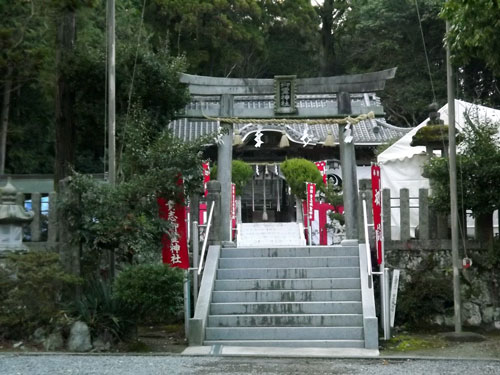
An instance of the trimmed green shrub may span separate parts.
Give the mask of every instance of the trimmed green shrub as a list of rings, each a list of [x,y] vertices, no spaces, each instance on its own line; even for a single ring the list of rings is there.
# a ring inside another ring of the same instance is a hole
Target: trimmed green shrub
[[[232,160],[232,182],[235,183],[236,189],[236,195],[241,196],[244,186],[249,182],[253,175],[253,170],[251,166],[247,163],[243,161],[237,160]]]
[[[308,160],[299,158],[287,160],[281,164],[281,169],[289,186],[293,194],[302,199],[306,199],[306,182],[316,183],[316,190],[323,190],[324,186],[322,177],[318,169],[314,163]]]
[[[175,320],[180,312],[183,308],[183,286],[184,274],[182,270],[161,264],[142,264],[129,267],[117,275],[114,285],[114,294],[118,300],[127,305],[130,312],[139,322],[148,323],[156,323]]]
[[[28,252],[30,253],[12,254],[6,259],[4,266],[0,267],[0,337],[15,339],[28,337],[37,328],[42,326],[55,327],[64,320],[64,316],[62,296],[65,288],[71,286],[75,286],[80,280],[74,276],[67,273],[61,267],[58,254],[51,252]]]
[[[233,183],[235,183],[236,187],[236,195],[241,196],[243,190],[246,184],[249,182],[253,175],[253,170],[251,166],[247,163],[243,161],[239,160],[232,160],[232,168],[231,172],[232,174],[231,178]],[[217,165],[215,164],[211,169],[210,173],[211,179],[216,179],[217,173]]]

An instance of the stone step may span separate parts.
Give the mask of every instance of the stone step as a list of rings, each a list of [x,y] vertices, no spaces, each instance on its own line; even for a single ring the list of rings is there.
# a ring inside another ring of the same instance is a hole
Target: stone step
[[[328,302],[322,301],[320,302],[239,302],[217,303],[211,303],[209,314],[214,315],[245,314],[362,314],[362,305],[360,301],[342,301]]]
[[[318,278],[316,279],[264,279],[242,280],[235,279],[221,280],[216,280],[215,285],[215,291],[246,290],[300,290],[345,289],[359,289],[361,285],[359,278]]]
[[[290,248],[286,247],[250,248],[227,248],[221,249],[221,258],[237,258],[260,257],[306,257],[311,256],[315,257],[332,256],[359,256],[359,251],[357,247],[335,246],[323,247],[315,246],[313,247],[298,247]]]
[[[258,248],[268,246],[281,246],[285,247],[292,246],[303,246],[306,244],[304,239],[302,239],[299,237],[292,236],[288,236],[285,234],[278,234],[275,236],[267,236],[260,234],[253,234],[248,238],[252,238],[245,241],[240,240],[240,246],[253,247]]]
[[[360,276],[360,271],[359,267],[315,267],[311,268],[277,268],[255,269],[240,268],[230,269],[217,269],[217,280],[232,279],[292,279],[337,278],[356,278]]]
[[[215,345],[238,346],[243,346],[247,347],[252,346],[264,348],[267,347],[288,347],[311,348],[365,348],[364,340],[206,340],[203,344],[208,346]]]
[[[219,269],[250,268],[287,268],[310,267],[359,267],[359,256],[332,256],[328,257],[286,257],[264,258],[258,258],[254,257],[248,258],[224,258],[219,260]]]
[[[271,326],[280,327],[284,326],[305,327],[337,327],[341,326],[358,327],[362,327],[363,323],[363,318],[362,314],[323,314],[319,315],[311,314],[281,314],[269,315],[256,314],[252,315],[210,315],[208,318],[208,327],[254,327]]]
[[[206,327],[205,340],[363,340],[363,327]]]
[[[281,223],[243,223],[239,225],[238,247],[267,245],[282,246],[301,246],[305,245],[304,240],[301,235],[301,227],[296,223]]]
[[[361,289],[336,289],[334,290],[301,290],[251,291],[214,291],[212,297],[212,302],[216,303],[235,302],[286,302],[327,301],[361,301]]]

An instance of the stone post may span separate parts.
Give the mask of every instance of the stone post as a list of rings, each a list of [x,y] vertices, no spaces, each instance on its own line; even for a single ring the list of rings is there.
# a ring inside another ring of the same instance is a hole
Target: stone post
[[[358,239],[358,228],[357,217],[359,206],[357,182],[356,163],[353,135],[353,129],[347,130],[346,126],[340,125],[339,130],[340,155],[341,157],[343,185],[344,206],[344,210],[346,233],[346,239]],[[338,112],[342,115],[347,115],[351,114],[351,103],[350,94],[346,92],[338,92]]]
[[[449,233],[449,225],[448,221],[449,215],[438,213],[437,216],[437,238],[440,239],[448,239],[450,238]]]
[[[426,240],[430,239],[429,216],[429,208],[428,189],[419,189],[419,240]]]
[[[41,214],[41,193],[34,193],[31,195],[32,207],[32,211],[34,212],[34,216],[30,226],[31,234],[31,242],[37,242],[41,240],[41,220],[40,222]]]
[[[233,131],[233,125],[230,123],[221,123],[222,132],[223,130],[222,142],[218,147],[217,179],[220,183],[221,194],[220,205],[220,241],[231,241],[231,234],[230,225],[231,221],[230,217],[231,201],[231,182]],[[220,117],[232,117],[233,113],[233,95],[221,95]]]
[[[400,241],[406,241],[410,239],[410,215],[409,194],[409,190],[405,188],[400,190]]]
[[[391,193],[390,189],[383,189],[382,202],[382,212],[383,218],[382,216],[383,226],[383,236],[385,241],[392,241],[392,235],[391,230],[392,232],[391,221]]]
[[[207,221],[210,215],[210,211],[213,201],[214,203],[214,209],[212,219],[211,227],[208,239],[209,244],[215,245],[220,243],[221,239],[220,234],[221,230],[220,225],[221,227],[221,186],[220,182],[216,180],[208,181],[207,188],[208,192],[207,197]]]
[[[57,214],[56,205],[57,193],[52,191],[49,195],[49,202],[48,225],[48,237],[47,239],[48,243],[52,245],[56,243],[58,238],[57,236],[58,232]]]
[[[438,239],[437,226],[438,219],[437,218],[437,214],[436,210],[431,207],[429,207],[429,233],[430,239]]]

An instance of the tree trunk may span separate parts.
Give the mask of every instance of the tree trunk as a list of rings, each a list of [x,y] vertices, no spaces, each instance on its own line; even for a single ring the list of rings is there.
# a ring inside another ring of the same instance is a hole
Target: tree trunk
[[[3,175],[5,172],[6,156],[6,151],[7,135],[9,118],[10,104],[11,93],[12,83],[12,76],[13,68],[9,65],[7,69],[7,72],[4,84],[2,104],[1,119],[1,125],[0,148],[0,175]]]
[[[61,12],[57,28],[57,50],[56,59],[57,73],[56,96],[56,125],[55,130],[56,134],[54,183],[57,190],[59,186],[58,182],[70,173],[70,168],[74,165],[75,157],[76,138],[75,123],[73,108],[75,101],[75,90],[68,81],[68,68],[74,51],[76,39],[76,13],[74,9],[68,9]]]
[[[333,24],[334,0],[325,0],[320,12],[322,21],[321,35],[320,56],[320,76],[331,76],[336,74],[334,42],[334,37],[332,32]]]

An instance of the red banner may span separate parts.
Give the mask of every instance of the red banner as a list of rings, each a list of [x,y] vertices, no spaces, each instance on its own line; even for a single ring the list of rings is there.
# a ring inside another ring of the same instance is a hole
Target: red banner
[[[208,194],[207,185],[210,180],[210,166],[208,161],[202,163],[203,171],[203,179],[204,193],[205,198]]]
[[[162,235],[162,255],[163,263],[167,263],[172,267],[178,267],[184,269],[189,269],[189,262],[187,242],[186,208],[183,203],[183,199],[177,203],[173,200],[167,200],[164,198],[158,198],[157,203],[159,207],[159,217],[170,222],[170,227],[169,232]],[[179,178],[178,184],[182,185],[182,178]]]
[[[315,162],[315,164],[317,167],[323,179],[325,186],[327,185],[327,181],[326,166],[326,161],[317,161],[319,162]]]
[[[314,206],[316,191],[316,184],[312,183],[307,183],[307,214],[310,221],[314,221]]]
[[[382,262],[383,257],[382,252],[382,243],[383,239],[382,226],[382,219],[381,215],[382,205],[382,195],[380,177],[380,167],[374,164],[371,168],[372,186],[372,202],[374,222],[375,238],[375,242],[377,254],[377,263],[380,265]]]

